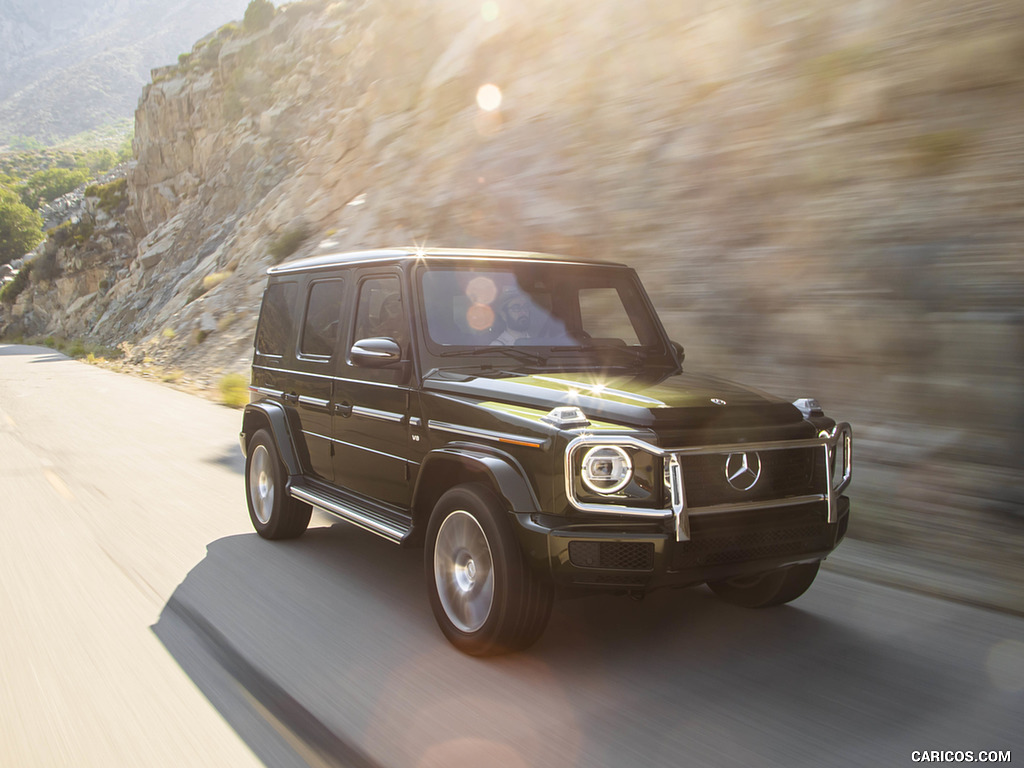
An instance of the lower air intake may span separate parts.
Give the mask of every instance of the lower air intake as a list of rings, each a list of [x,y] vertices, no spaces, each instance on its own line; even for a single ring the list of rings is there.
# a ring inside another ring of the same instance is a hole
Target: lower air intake
[[[653,570],[654,554],[654,547],[652,543],[636,542],[614,542],[572,541],[568,545],[570,562],[576,567],[625,570],[648,571]]]

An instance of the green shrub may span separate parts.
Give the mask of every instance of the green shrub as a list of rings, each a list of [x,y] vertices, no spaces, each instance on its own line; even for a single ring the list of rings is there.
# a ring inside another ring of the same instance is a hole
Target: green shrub
[[[60,266],[57,261],[57,256],[56,251],[49,251],[44,253],[33,261],[32,282],[52,281],[58,277],[62,271]]]
[[[84,154],[80,160],[80,164],[85,166],[93,174],[102,174],[114,167],[117,163],[117,157],[110,149],[104,148],[89,151]]]
[[[242,407],[249,402],[248,389],[249,380],[241,374],[227,374],[220,379],[218,383],[218,387],[220,391],[223,403],[231,407]]]
[[[33,152],[42,150],[46,147],[40,141],[30,136],[25,136],[17,135],[10,138],[8,143],[11,149],[17,151],[24,151]]]
[[[31,264],[25,264],[19,272],[15,275],[14,279],[6,284],[0,292],[0,302],[8,304],[13,304],[18,295],[22,292],[29,282],[31,268]]]
[[[111,214],[127,202],[127,179],[122,177],[104,185],[89,185],[84,192],[87,197],[96,197],[100,199],[99,205],[100,209]]]
[[[264,29],[269,26],[275,14],[276,10],[273,4],[267,0],[251,0],[246,9],[243,19],[243,26],[246,31],[251,33]]]
[[[199,283],[192,288],[187,298],[186,304],[191,303],[223,282],[232,275],[232,271],[223,271],[208,275]]]
[[[219,285],[231,276],[232,272],[228,271],[223,271],[208,275],[203,278],[202,285],[204,293],[211,290]]]
[[[278,263],[294,253],[301,245],[308,236],[304,228],[300,227],[287,229],[278,237],[274,239],[268,247],[268,252]]]
[[[0,264],[4,264],[20,257],[31,250],[43,240],[42,219],[38,213],[26,206],[12,190],[0,187]]]
[[[81,246],[90,239],[94,231],[94,226],[91,220],[79,219],[78,221],[68,220],[58,226],[47,231],[47,236],[59,246],[71,244]]]
[[[72,191],[89,179],[90,174],[87,170],[56,167],[38,171],[30,176],[21,191],[22,202],[29,207],[35,209],[39,207],[40,201],[51,202],[59,197]],[[68,161],[58,160],[58,164]]]

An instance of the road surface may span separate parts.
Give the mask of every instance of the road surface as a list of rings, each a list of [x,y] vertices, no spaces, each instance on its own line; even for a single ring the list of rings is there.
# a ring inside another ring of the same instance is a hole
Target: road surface
[[[921,751],[963,752],[1024,762],[1024,619],[824,571],[805,597],[781,609],[750,611],[723,605],[705,588],[654,593],[641,603],[611,595],[559,600],[546,635],[527,653],[487,661],[465,657],[445,642],[428,608],[420,551],[404,550],[342,522],[315,515],[306,536],[291,542],[265,542],[248,525],[237,436],[241,413],[152,382],[78,363],[48,349],[0,344],[0,617],[0,765],[378,766],[392,768],[559,766],[912,766]]]

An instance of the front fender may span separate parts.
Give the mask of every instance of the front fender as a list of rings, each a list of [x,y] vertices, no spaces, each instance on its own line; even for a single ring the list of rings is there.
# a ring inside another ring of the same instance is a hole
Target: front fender
[[[422,463],[413,496],[418,506],[421,499],[435,491],[444,478],[458,478],[462,476],[484,476],[512,512],[520,514],[532,514],[541,512],[541,507],[531,483],[521,465],[514,457],[501,451],[474,445],[453,443],[430,452]]]

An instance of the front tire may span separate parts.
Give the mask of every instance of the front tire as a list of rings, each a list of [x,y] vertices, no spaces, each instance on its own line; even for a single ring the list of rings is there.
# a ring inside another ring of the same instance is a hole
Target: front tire
[[[248,445],[245,474],[247,499],[250,518],[257,533],[265,539],[285,539],[299,537],[308,527],[312,510],[310,506],[291,497],[287,492],[285,482],[286,475],[284,467],[278,456],[275,442],[267,430],[258,430]]]
[[[762,608],[775,606],[790,602],[801,596],[812,585],[820,566],[820,562],[794,565],[749,577],[738,577],[728,580],[708,582],[710,589],[721,599],[732,604],[749,608]]]
[[[507,511],[492,491],[484,485],[468,484],[451,489],[439,499],[430,517],[425,550],[425,569],[430,604],[440,628],[451,643],[467,654],[478,656],[493,655],[525,649],[537,641],[548,623],[553,601],[553,590],[550,582],[531,570],[520,548]]]

